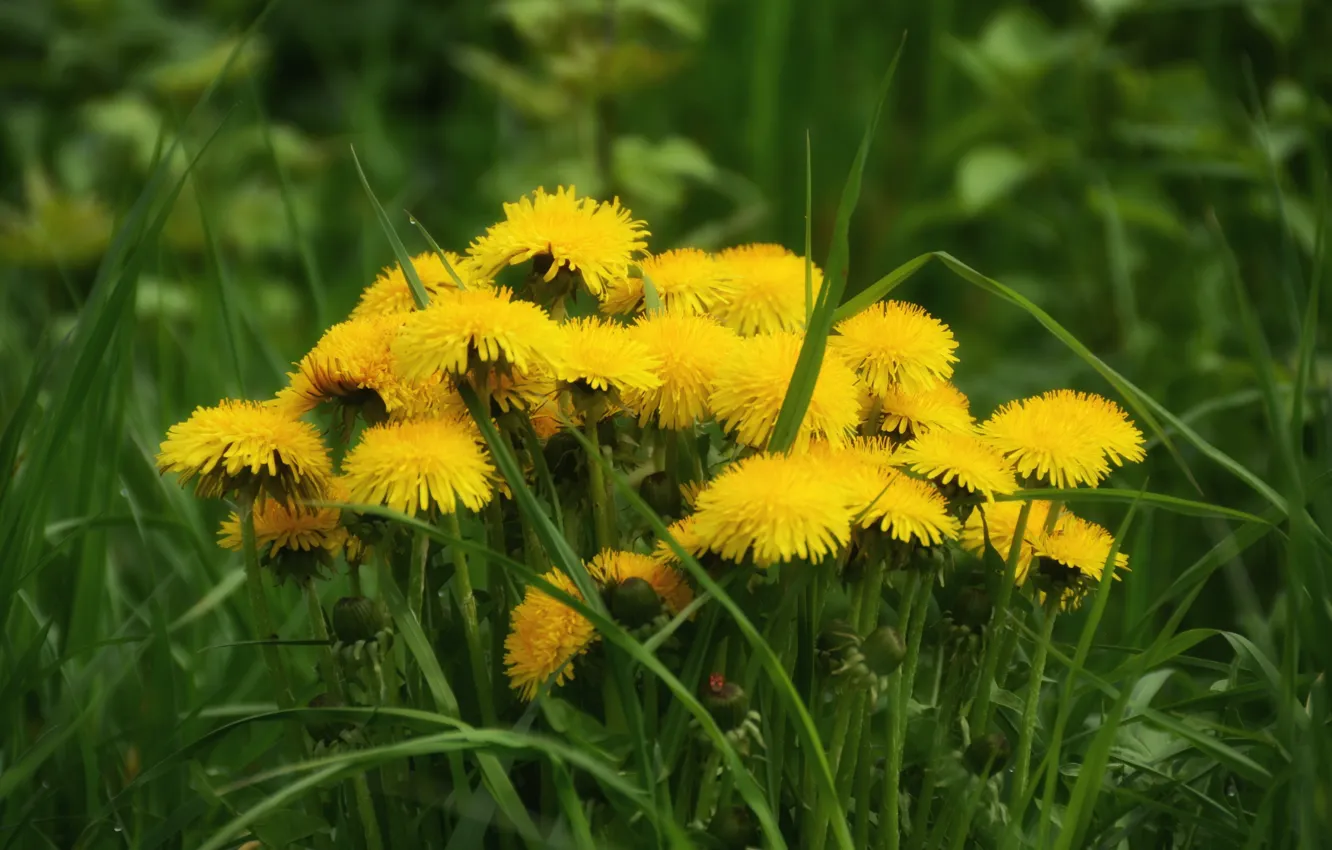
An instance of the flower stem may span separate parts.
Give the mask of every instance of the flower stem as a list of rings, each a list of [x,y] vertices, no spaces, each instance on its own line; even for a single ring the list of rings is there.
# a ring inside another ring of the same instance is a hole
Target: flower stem
[[[493,697],[480,636],[477,609],[466,555],[458,545],[450,546],[454,565],[454,590],[462,617],[464,635],[483,721],[486,726],[495,726],[496,720]],[[457,511],[446,514],[446,531],[456,539],[463,539]]]
[[[889,686],[889,704],[887,720],[889,736],[887,762],[885,767],[884,788],[880,809],[878,847],[896,850],[900,845],[900,778],[905,740],[905,713],[910,698],[904,687],[905,670],[900,668],[892,674]],[[912,613],[921,584],[920,574],[912,571],[907,573],[907,583],[899,607],[899,629],[910,630],[913,623]],[[918,657],[920,645],[908,643],[908,655],[914,652]]]
[[[255,493],[251,490],[240,492],[238,506],[247,583],[258,639],[266,642],[262,646],[262,653],[277,691],[277,702],[280,708],[291,709],[295,704],[287,671],[277,647],[267,642],[276,637],[272,621],[272,617],[262,583],[262,572],[259,564],[254,525],[254,509]]]
[[[1058,593],[1051,593],[1045,608],[1045,621],[1032,661],[1018,744],[1015,754],[1014,771],[1010,793],[1010,808],[1013,818],[1020,818],[1022,813],[1015,810],[1019,802],[1023,800],[1027,782],[1038,708],[1044,673],[1053,628],[1058,612]]]
[[[589,491],[594,523],[596,547],[598,551],[613,547],[611,507],[604,470],[601,465],[601,447],[596,418],[590,414],[584,430],[590,444],[588,469]]]
[[[429,554],[430,540],[428,536],[422,532],[418,531],[415,536],[413,554],[411,559],[408,586],[408,604],[410,610],[424,629],[424,601],[426,580],[425,573]]]
[[[704,764],[697,800],[694,817],[695,821],[706,826],[709,820],[717,798],[718,775],[721,761],[720,751],[714,747],[710,751]]]
[[[507,694],[504,667],[505,643],[509,630],[510,605],[504,569],[495,558],[486,558],[487,587],[493,601],[490,623],[491,633],[491,667],[489,675],[493,691],[492,706],[503,706]],[[489,548],[499,554],[507,554],[503,522],[503,513],[499,497],[494,497],[486,509],[486,523]]]
[[[315,639],[321,642],[320,666],[322,677],[333,695],[345,704],[347,696],[339,665],[332,652],[331,637],[328,630],[319,596],[313,580],[303,581],[303,590],[307,605],[312,633]]]
[[[1017,570],[1033,502],[1028,500],[1022,503],[1014,530],[1012,543],[1007,555],[1005,576],[999,587],[994,609],[987,636],[986,648],[981,671],[976,683],[976,692],[972,709],[970,726],[973,736],[986,734],[990,718],[992,687],[999,665],[1001,646],[1005,643],[1008,630],[1007,615],[1013,591],[1016,584]]]
[[[365,836],[367,850],[382,850],[383,844],[379,826],[368,784],[364,774],[357,774],[352,780],[354,788],[357,812]]]

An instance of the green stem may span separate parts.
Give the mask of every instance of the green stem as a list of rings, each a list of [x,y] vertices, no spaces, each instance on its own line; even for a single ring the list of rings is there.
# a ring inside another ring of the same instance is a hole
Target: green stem
[[[262,653],[277,691],[277,702],[280,708],[291,709],[295,704],[287,671],[277,647],[268,642],[276,637],[271,613],[262,583],[262,575],[257,552],[254,522],[254,507],[255,495],[253,491],[241,491],[238,506],[242,536],[242,544],[248,588],[258,639],[265,642],[262,646]]]
[[[698,794],[694,817],[695,821],[706,826],[709,821],[717,796],[718,776],[721,760],[720,751],[713,747],[705,761]]]
[[[884,788],[880,809],[878,847],[896,850],[900,847],[900,778],[905,740],[905,716],[908,700],[903,681],[905,670],[900,668],[892,674],[889,685],[889,704],[887,722],[889,736],[888,749],[888,760],[885,767]],[[907,584],[899,605],[899,629],[911,629],[912,614],[921,585],[920,575],[915,570],[907,573]],[[919,653],[919,646],[908,644],[908,656],[913,652]]]
[[[611,515],[611,503],[608,493],[605,475],[600,462],[601,448],[596,419],[589,411],[585,432],[590,444],[589,451],[591,455],[588,465],[589,493],[594,523],[596,547],[598,551],[613,548],[613,537]]]
[[[483,722],[487,726],[497,725],[492,692],[480,637],[477,608],[469,568],[465,554],[460,546],[452,545],[451,549],[454,566],[454,591],[462,618],[464,636]],[[446,530],[454,539],[462,540],[461,527],[456,510],[445,515]]]
[[[1005,577],[999,588],[986,642],[986,649],[980,674],[977,681],[970,726],[973,736],[986,734],[990,717],[992,688],[1001,655],[1000,648],[1005,641],[1008,630],[1007,615],[1016,580],[1019,561],[1027,524],[1032,509],[1033,501],[1023,501],[1016,523],[1012,542],[1006,561]]]
[[[508,636],[510,603],[508,599],[507,577],[503,567],[494,558],[486,558],[487,586],[493,601],[490,624],[491,628],[491,666],[489,674],[493,691],[492,703],[496,708],[497,717],[508,696],[504,662],[505,654],[505,642]],[[507,554],[503,523],[503,510],[497,495],[486,508],[486,522],[489,547],[497,553]]]
[[[320,661],[321,674],[329,690],[339,701],[346,703],[347,695],[339,664],[332,651],[332,639],[328,630],[319,596],[313,580],[303,581],[303,592],[306,600],[313,638],[321,642]]]
[[[911,823],[912,831],[908,846],[909,850],[918,850],[923,847],[931,831],[926,828],[933,802],[934,791],[939,775],[939,752],[946,738],[949,723],[954,722],[960,700],[961,684],[952,672],[944,688],[942,701],[936,708],[936,715],[938,719],[925,762],[925,769],[921,789],[916,801],[916,809]]]
[[[430,538],[423,532],[416,532],[410,566],[408,586],[408,604],[410,610],[424,629],[424,601],[426,580],[425,573],[429,554]]]
[[[1058,613],[1058,593],[1051,593],[1046,606],[1043,629],[1032,660],[1029,680],[1018,744],[1015,754],[1014,771],[1010,793],[1010,808],[1012,817],[1019,820],[1023,814],[1015,809],[1017,804],[1024,799],[1043,677],[1054,624]]]
[[[372,797],[364,774],[358,774],[352,779],[353,784],[357,811],[366,841],[367,850],[382,850],[383,846],[382,839]]]
[[[360,571],[362,566],[358,564],[354,565],[348,564],[348,572],[350,592],[351,596],[364,596]]]
[[[934,568],[929,568],[922,573],[915,595],[913,608],[906,637],[907,651],[903,666],[903,710],[895,720],[901,727],[902,734],[906,727],[906,709],[914,695],[915,681],[918,669],[925,627],[936,574]]]

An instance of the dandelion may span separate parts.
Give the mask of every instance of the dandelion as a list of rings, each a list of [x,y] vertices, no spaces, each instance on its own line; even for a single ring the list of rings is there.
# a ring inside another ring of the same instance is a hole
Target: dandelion
[[[828,343],[830,349],[840,352],[875,395],[882,396],[895,389],[908,394],[918,394],[934,388],[952,376],[957,344],[950,329],[917,305],[898,301],[876,303],[838,324]]]
[[[406,380],[426,380],[438,372],[460,375],[482,365],[523,373],[550,367],[549,356],[559,342],[558,327],[541,307],[529,302],[513,300],[511,290],[496,288],[448,293],[435,300],[428,309],[413,314],[407,318],[392,345],[395,367]]]
[[[947,499],[931,484],[882,467],[871,467],[843,480],[852,495],[852,504],[858,528],[875,528],[902,542],[918,542],[922,545],[937,545],[948,539],[956,539],[960,530],[958,520],[950,513]]]
[[[621,207],[618,200],[600,203],[589,198],[576,199],[574,187],[559,187],[554,195],[541,188],[516,203],[504,203],[505,220],[491,227],[469,247],[469,254],[481,274],[492,276],[503,267],[535,259],[533,271],[549,284],[562,269],[580,273],[584,284],[593,295],[600,295],[610,281],[626,277],[631,260],[646,249],[645,237],[649,235],[643,222],[632,219],[629,211]]]
[[[1016,492],[1017,486],[1010,463],[993,447],[973,434],[935,430],[917,436],[898,451],[895,462],[945,486],[955,481],[958,488],[982,495],[991,502],[995,493],[1004,494]]]
[[[677,614],[693,600],[693,590],[675,567],[651,556],[628,551],[602,550],[588,565],[589,574],[603,587],[612,587],[631,579],[641,579],[649,585],[672,614]]]
[[[416,310],[417,306],[407,278],[400,263],[384,268],[374,282],[364,289],[349,318],[355,319],[409,313]],[[493,285],[489,277],[480,275],[472,264],[453,252],[443,251],[444,260],[436,253],[432,251],[419,254],[411,258],[412,265],[427,294],[432,300],[448,290],[456,290],[457,284],[445,264],[445,259],[467,288],[487,288]]]
[[[733,294],[711,310],[723,323],[745,335],[800,330],[805,327],[807,314],[806,260],[777,244],[750,244],[727,249],[717,254],[717,261],[733,281]],[[811,297],[817,298],[823,284],[823,273],[817,266],[812,266]]]
[[[573,660],[588,650],[598,638],[594,625],[582,615],[536,586],[529,586],[521,603],[513,609],[510,632],[505,641],[505,664],[511,687],[519,691],[524,700],[533,700],[542,685],[554,675],[556,686],[574,678]],[[567,575],[553,569],[542,576],[546,581],[580,601],[582,597]]]
[[[709,416],[707,403],[720,365],[729,355],[730,348],[737,341],[734,333],[709,316],[689,315],[673,310],[667,310],[639,318],[629,332],[660,365],[657,371],[661,384],[648,390],[631,389],[623,394],[624,403],[639,416],[640,425],[655,417],[662,428],[674,430],[686,429]]]
[[[1110,462],[1119,467],[1125,460],[1140,461],[1144,458],[1143,436],[1117,404],[1094,394],[1058,390],[1007,404],[979,427],[985,438],[1014,463],[1020,476],[1045,480],[1059,488],[1075,487],[1082,483],[1094,487],[1110,473]]]
[[[725,428],[735,432],[737,441],[747,446],[762,446],[770,438],[796,366],[803,338],[796,332],[780,332],[741,339],[727,350],[727,356],[718,367],[709,404]],[[812,436],[838,442],[853,432],[859,421],[859,402],[854,373],[835,355],[830,353],[823,360],[811,399],[798,433],[797,442],[807,442]]]
[[[845,488],[809,457],[765,454],[753,456],[734,463],[698,494],[692,527],[703,547],[730,561],[740,561],[750,554],[759,567],[799,558],[814,561],[832,554],[849,542],[852,513]]]
[[[1007,561],[1011,554],[1022,503],[1017,501],[1005,501],[982,505],[973,509],[962,530],[959,540],[961,547],[979,557],[984,557],[987,529],[990,544],[1003,560]],[[1032,501],[1023,536],[1021,547],[1018,554],[1017,573],[1019,584],[1023,580],[1036,553],[1036,545],[1045,527],[1052,505],[1049,501]]]
[[[667,526],[667,532],[684,551],[692,557],[697,558],[706,548],[696,530],[694,517],[689,515]],[[663,538],[656,542],[651,556],[660,563],[677,566],[681,563],[667,540]],[[694,500],[687,500],[692,508]]]
[[[878,400],[883,417],[882,431],[913,436],[937,430],[952,432],[968,432],[974,428],[974,420],[970,413],[969,401],[965,395],[952,384],[945,383],[920,393],[908,393],[898,388],[891,388]]]
[[[444,418],[380,424],[367,429],[342,463],[351,501],[378,504],[412,515],[432,507],[445,514],[454,512],[459,502],[472,511],[481,509],[492,497],[495,472],[471,423],[461,418]]]
[[[320,495],[327,487],[333,472],[328,453],[316,429],[281,410],[253,401],[224,400],[215,407],[198,407],[185,422],[171,426],[156,458],[159,471],[179,473],[183,484],[197,477],[196,492],[207,499],[253,488],[284,503]]]
[[[602,294],[602,310],[607,313],[620,314],[637,312],[643,309],[645,300],[645,279],[649,280],[665,309],[692,315],[707,312],[733,296],[736,287],[725,266],[707,253],[695,248],[680,248],[647,257],[639,261],[639,275],[615,279]]]
[[[560,384],[575,391],[577,396],[609,397],[617,401],[621,393],[649,392],[661,386],[661,379],[657,373],[660,363],[656,356],[624,326],[596,318],[579,318],[560,326],[561,340],[554,371]]]
[[[300,503],[289,505],[273,500],[266,500],[252,505],[256,550],[267,553],[267,565],[281,581],[290,578],[300,583],[319,577],[337,555],[346,550],[350,558],[356,558],[362,543],[350,535],[341,522],[340,509],[310,506]],[[222,524],[218,534],[221,547],[234,551],[243,551],[243,536],[239,513],[233,512]],[[335,477],[325,498],[334,501],[347,501],[345,485]]]
[[[1036,582],[1043,596],[1047,591],[1057,593],[1065,610],[1078,606],[1087,589],[1100,581],[1115,541],[1112,535],[1102,526],[1082,519],[1065,510],[1061,512],[1052,530],[1038,534],[1034,543],[1038,566],[1034,569]],[[1111,565],[1112,570],[1128,568],[1128,555],[1118,551]]]

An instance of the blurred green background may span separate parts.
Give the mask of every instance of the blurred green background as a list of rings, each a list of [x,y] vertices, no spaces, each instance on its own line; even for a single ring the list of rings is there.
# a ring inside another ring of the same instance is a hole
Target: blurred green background
[[[245,622],[233,599],[200,597],[237,574],[211,541],[218,506],[198,505],[157,478],[150,461],[161,433],[195,406],[231,394],[262,398],[392,256],[357,177],[351,147],[409,248],[424,248],[407,215],[416,216],[442,246],[458,250],[533,186],[575,183],[582,193],[619,197],[652,228],[652,248],[765,240],[803,246],[806,135],[812,159],[815,259],[822,262],[838,196],[881,76],[907,34],[852,230],[851,292],[925,251],[944,250],[1031,298],[1131,380],[1264,480],[1276,476],[1271,442],[1226,270],[1232,254],[1268,334],[1279,381],[1287,387],[1309,280],[1318,281],[1332,112],[1332,3],[1294,0],[1087,0],[1083,2],[696,0],[526,0],[423,3],[281,0],[268,9],[203,107],[191,112],[265,4],[243,0],[4,0],[0,15],[0,421],[10,420],[35,365],[59,348],[92,292],[98,263],[166,148],[181,142],[167,172],[178,178],[207,143],[156,241],[138,255],[130,311],[109,340],[105,377],[76,414],[41,502],[23,509],[41,521],[9,538],[17,614],[7,625],[10,652],[51,618],[50,664],[106,665],[140,677],[138,686],[92,678],[115,723],[58,760],[84,776],[87,810],[98,808],[100,774],[119,771],[132,742],[159,756],[190,736],[173,713],[245,696],[259,674],[242,657],[181,652],[222,641],[199,605]],[[931,264],[898,291],[950,322],[961,341],[959,379],[981,417],[1005,399],[1063,386],[1109,391],[1092,372],[1028,317]],[[1151,514],[1128,544],[1138,565],[1117,597],[1105,641],[1125,640],[1175,577],[1229,531],[1196,518]],[[1180,449],[1201,493],[1159,445],[1147,464],[1118,477],[1117,483],[1260,511],[1262,499],[1194,449]],[[1190,618],[1221,629],[1237,626],[1236,591],[1263,606],[1280,590],[1271,537],[1210,587]],[[59,681],[5,692],[38,728],[58,711]],[[113,642],[160,628],[178,642],[136,654]],[[1328,421],[1311,414],[1303,434],[1310,455],[1325,457]],[[175,658],[192,680],[154,691]],[[36,404],[49,414],[59,388],[45,383]],[[143,724],[176,731],[159,742],[143,735]],[[82,520],[126,516],[90,531]],[[1314,388],[1329,387],[1321,360]]]

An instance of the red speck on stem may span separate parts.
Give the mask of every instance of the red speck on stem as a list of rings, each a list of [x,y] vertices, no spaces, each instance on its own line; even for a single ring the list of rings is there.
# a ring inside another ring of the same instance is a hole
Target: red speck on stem
[[[726,682],[725,676],[720,673],[712,673],[709,677],[709,689],[715,694],[719,694],[725,686]]]

